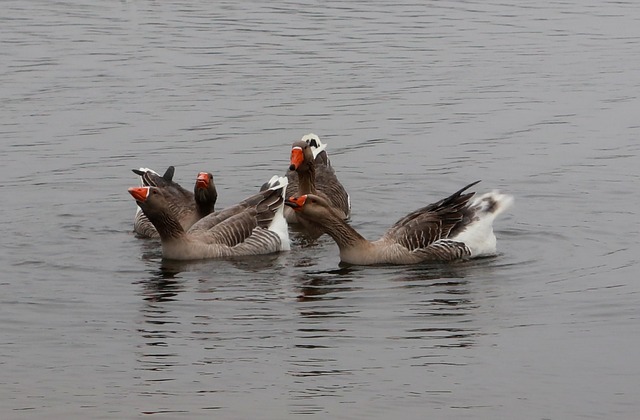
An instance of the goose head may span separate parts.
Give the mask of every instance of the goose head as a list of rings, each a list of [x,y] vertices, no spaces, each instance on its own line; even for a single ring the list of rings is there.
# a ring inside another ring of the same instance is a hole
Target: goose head
[[[322,143],[317,135],[311,133],[302,137],[302,139],[293,143],[292,147],[290,165],[290,170],[302,171],[309,170],[309,166],[313,163],[315,159],[320,153],[326,149],[326,144]]]
[[[199,172],[197,177],[195,187],[195,189],[206,189],[210,187],[210,184],[214,183],[213,182],[213,177],[211,173],[201,172]]]
[[[284,204],[293,209],[296,213],[309,220],[316,221],[321,219],[334,218],[342,219],[337,215],[335,214],[329,202],[323,198],[313,194],[307,194],[297,197],[289,197]]]
[[[200,203],[205,204],[211,207],[210,211],[213,211],[213,207],[217,200],[217,192],[213,178],[213,174],[205,172],[200,172],[197,177],[194,189],[194,193],[196,202]]]
[[[300,171],[305,172],[310,170],[310,168],[314,161],[313,152],[310,145],[304,141],[298,141],[293,143],[291,152],[290,165],[290,170]]]
[[[138,205],[148,217],[154,214],[160,214],[165,212],[171,207],[163,190],[159,188],[150,186],[144,187],[133,187],[128,189],[128,191],[136,201]]]

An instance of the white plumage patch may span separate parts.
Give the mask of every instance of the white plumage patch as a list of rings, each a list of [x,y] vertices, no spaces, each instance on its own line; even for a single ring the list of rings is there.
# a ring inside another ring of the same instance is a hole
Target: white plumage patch
[[[313,159],[314,158],[315,159],[319,153],[326,149],[327,145],[321,142],[318,136],[313,133],[310,133],[305,135],[300,139],[310,144],[311,144],[314,140],[317,146],[316,147],[312,146]]]
[[[153,170],[149,168],[140,167],[138,170],[142,172],[150,172],[155,174],[159,176],[159,174]],[[136,213],[134,217],[134,219],[140,217],[139,214],[142,213],[142,209],[138,206],[136,204]],[[140,182],[140,186],[144,188],[144,182],[142,176],[139,176]],[[149,192],[147,189],[147,197]]]
[[[496,216],[510,207],[513,203],[513,196],[502,194],[497,191],[493,191],[474,198],[470,205],[475,212],[475,220],[468,225],[462,232],[450,239],[455,241],[462,242],[470,249],[472,257],[496,255],[496,238],[493,231],[493,222]]]
[[[143,167],[139,168],[139,171],[146,172],[151,172],[157,175],[157,173],[153,170],[149,168],[146,168]],[[142,209],[138,206],[136,204],[136,211],[135,218],[139,217],[139,213],[143,212],[142,211]],[[140,177],[139,175],[140,185],[142,188],[144,185],[144,183],[141,175]]]
[[[137,169],[142,172],[149,172],[154,174],[160,176],[158,173],[153,170],[149,168],[140,167],[142,168]],[[144,186],[143,180],[142,176],[139,176],[140,180],[140,186]]]
[[[275,175],[268,181],[269,190],[274,190],[282,187],[282,202],[278,208],[271,223],[267,229],[277,234],[280,239],[281,245],[280,251],[290,251],[290,242],[287,222],[284,216],[284,205],[286,189],[288,182],[288,178]]]

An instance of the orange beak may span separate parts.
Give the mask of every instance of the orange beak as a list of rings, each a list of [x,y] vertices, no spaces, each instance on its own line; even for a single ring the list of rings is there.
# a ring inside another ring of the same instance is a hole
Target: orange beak
[[[128,191],[137,201],[144,202],[148,196],[149,192],[149,187],[132,187],[128,189]]]
[[[206,189],[209,187],[209,183],[210,179],[209,178],[209,174],[204,172],[200,172],[197,177],[196,184],[196,188],[202,189]]]
[[[307,195],[303,195],[299,197],[293,197],[293,196],[286,200],[284,204],[290,207],[294,210],[297,211],[301,211],[306,201],[307,197]]]
[[[296,146],[292,148],[290,161],[291,165],[290,166],[290,170],[297,170],[304,161],[304,155],[301,147]]]

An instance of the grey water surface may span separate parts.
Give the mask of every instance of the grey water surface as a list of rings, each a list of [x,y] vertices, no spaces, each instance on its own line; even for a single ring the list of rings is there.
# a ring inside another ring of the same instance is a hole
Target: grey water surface
[[[576,0],[546,2],[504,1],[236,1],[166,0],[94,1],[4,0],[0,11],[0,268],[0,419],[109,419],[296,419],[636,419],[640,410],[640,223],[638,218],[640,158],[640,2]],[[131,169],[146,165],[159,171],[175,164],[177,181],[190,188],[200,170],[212,171],[219,191],[218,209],[235,203],[287,168],[291,143],[310,131],[320,136],[353,203],[351,224],[369,238],[376,238],[399,217],[481,178],[476,192],[498,189],[515,196],[515,206],[495,222],[499,254],[493,258],[443,265],[352,267],[340,265],[336,246],[326,235],[313,243],[292,232],[293,248],[289,253],[229,261],[163,262],[158,241],[137,239],[131,231],[135,205],[126,190],[138,182]]]

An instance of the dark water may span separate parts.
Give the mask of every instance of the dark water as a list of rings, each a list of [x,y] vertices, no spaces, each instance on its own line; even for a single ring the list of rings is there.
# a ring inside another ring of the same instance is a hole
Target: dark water
[[[0,370],[0,418],[225,418],[307,418],[634,419],[640,410],[640,380],[639,181],[640,3],[628,1],[486,2],[459,1],[397,2],[101,1],[32,1],[3,1],[0,19],[0,187],[1,191]],[[290,144],[308,132],[320,134],[353,201],[352,225],[372,239],[402,215],[480,178],[479,192],[497,188],[516,196],[516,206],[495,223],[500,253],[496,258],[439,266],[365,268],[339,266],[336,246],[326,237],[310,244],[296,237],[292,252],[263,258],[176,264],[161,261],[159,244],[135,238],[131,232],[135,204],[125,190],[137,182],[130,168],[176,166],[176,179],[190,186],[199,170],[214,172],[221,207],[237,202],[287,166]]]

